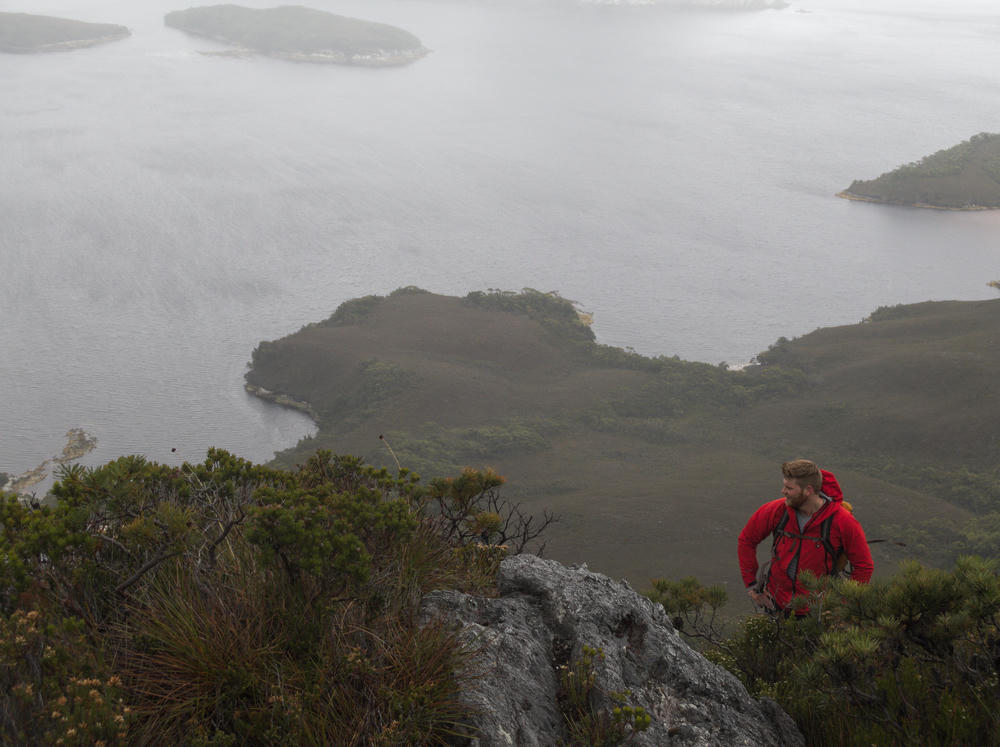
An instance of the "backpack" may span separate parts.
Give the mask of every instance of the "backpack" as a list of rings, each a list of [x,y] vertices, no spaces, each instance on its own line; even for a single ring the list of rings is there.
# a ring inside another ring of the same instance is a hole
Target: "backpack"
[[[773,531],[772,558],[776,552],[777,544],[779,537],[785,537],[795,539],[819,539],[822,543],[828,557],[828,570],[827,575],[836,576],[845,576],[849,575],[846,571],[848,560],[843,550],[834,548],[830,540],[830,532],[835,513],[834,511],[819,524],[819,537],[813,534],[807,535],[789,531],[785,529],[789,520],[789,515],[786,510]],[[839,484],[833,474],[825,470],[820,470],[823,478],[820,495],[827,500],[838,503],[849,512],[853,514],[853,505],[843,499],[843,494]]]
[[[776,557],[777,545],[779,538],[820,540],[825,550],[828,560],[828,570],[826,575],[846,577],[850,575],[847,569],[848,560],[843,550],[834,548],[830,540],[830,532],[835,513],[833,512],[821,522],[818,528],[819,536],[812,534],[807,535],[785,529],[789,521],[788,511],[783,511],[780,519],[772,533],[772,559],[763,564],[758,575],[756,590],[761,593],[767,586],[773,559]],[[843,493],[834,475],[826,470],[820,470],[823,478],[820,495],[833,502],[838,503],[849,512],[853,513],[853,506],[843,499]]]

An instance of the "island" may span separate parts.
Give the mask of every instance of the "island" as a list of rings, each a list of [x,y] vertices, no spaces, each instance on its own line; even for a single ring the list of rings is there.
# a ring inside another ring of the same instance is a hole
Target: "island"
[[[836,196],[847,199],[893,205],[952,210],[979,210],[1000,208],[1000,134],[983,132],[949,149],[941,150],[914,163],[909,163],[871,180],[857,180]]]
[[[169,13],[165,16],[165,25],[188,33],[235,45],[235,53],[257,53],[285,60],[367,66],[386,66],[407,64],[429,53],[418,38],[406,31],[389,25],[341,16],[300,6],[287,6],[265,9],[254,9],[228,4],[193,8]]]
[[[129,37],[131,33],[127,27],[113,24],[93,23],[48,16],[20,13],[0,12],[0,52],[15,53],[32,53],[64,51],[88,47]]]

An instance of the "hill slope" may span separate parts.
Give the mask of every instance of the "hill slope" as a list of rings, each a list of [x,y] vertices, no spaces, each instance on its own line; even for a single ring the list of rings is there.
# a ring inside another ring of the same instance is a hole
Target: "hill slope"
[[[320,429],[317,435],[278,457],[281,464],[300,462],[318,446],[361,455],[379,464],[393,465],[386,441],[402,464],[429,476],[453,472],[465,465],[491,465],[510,478],[507,493],[533,511],[553,509],[564,517],[550,532],[549,554],[644,584],[654,575],[696,575],[707,581],[737,581],[734,539],[751,511],[780,492],[779,462],[810,455],[837,473],[871,538],[890,532],[894,540],[932,516],[938,527],[964,527],[976,512],[1000,511],[1000,492],[994,471],[997,442],[989,430],[1000,406],[991,370],[997,370],[1000,301],[927,304],[878,311],[868,323],[818,331],[762,354],[762,364],[742,372],[669,358],[647,358],[597,344],[567,302],[541,294],[472,294],[464,300],[405,289],[385,298],[371,297],[346,303],[328,320],[256,349],[247,383],[312,403]],[[929,547],[875,545],[876,563],[886,572],[901,555],[934,553]]]

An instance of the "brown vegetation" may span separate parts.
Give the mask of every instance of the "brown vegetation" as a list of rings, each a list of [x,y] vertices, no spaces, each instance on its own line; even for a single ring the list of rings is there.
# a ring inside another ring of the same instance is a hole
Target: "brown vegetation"
[[[317,447],[358,454],[389,467],[393,459],[378,435],[384,435],[403,465],[429,475],[454,473],[464,466],[491,466],[508,478],[508,492],[534,511],[553,510],[563,518],[549,533],[549,555],[643,584],[654,576],[697,576],[707,581],[739,584],[734,539],[751,511],[780,492],[779,462],[809,455],[836,472],[870,537],[908,541],[907,549],[889,543],[873,547],[879,572],[890,572],[899,558],[912,553],[928,561],[950,562],[958,548],[941,549],[919,524],[927,519],[956,531],[947,538],[961,542],[973,511],[989,513],[1000,505],[991,459],[996,443],[990,429],[998,403],[995,380],[1000,301],[926,304],[878,311],[864,324],[820,330],[793,342],[783,341],[761,356],[762,365],[741,372],[668,358],[651,359],[593,343],[588,328],[559,327],[538,311],[494,310],[469,301],[410,290],[348,303],[329,320],[257,349],[248,381],[311,402],[320,414],[318,434],[278,457],[281,464],[300,462]],[[567,302],[533,292],[506,296],[513,310],[517,301],[572,308]]]

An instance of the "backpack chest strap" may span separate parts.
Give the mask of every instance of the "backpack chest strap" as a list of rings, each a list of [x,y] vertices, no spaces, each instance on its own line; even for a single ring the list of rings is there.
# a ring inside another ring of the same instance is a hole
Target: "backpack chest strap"
[[[824,549],[830,560],[830,569],[835,566],[841,552],[834,548],[830,540],[831,528],[834,517],[834,513],[824,519],[819,526],[819,535],[814,535],[792,532],[785,528],[789,522],[789,515],[786,510],[782,515],[772,534],[773,538],[772,556],[777,558],[777,547],[779,538],[783,537],[789,539],[802,541],[807,540],[820,541],[823,545]]]

